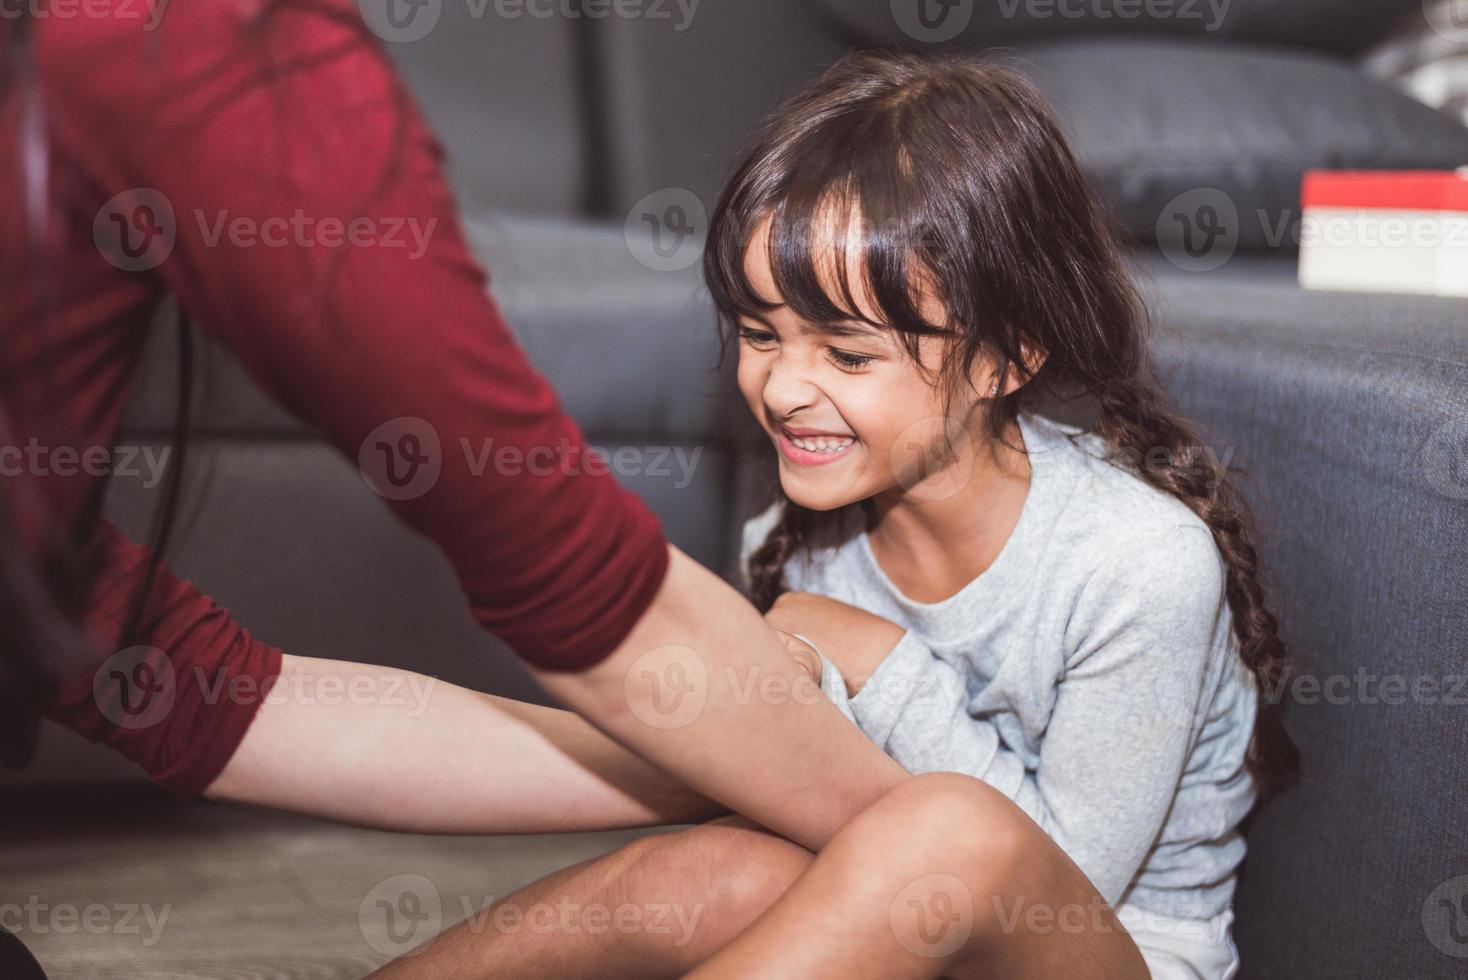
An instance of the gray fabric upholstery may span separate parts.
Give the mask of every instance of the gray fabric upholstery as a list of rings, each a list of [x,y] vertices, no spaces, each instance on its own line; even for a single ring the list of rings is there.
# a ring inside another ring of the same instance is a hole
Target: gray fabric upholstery
[[[620,218],[645,195],[667,188],[682,187],[693,190],[709,209],[742,140],[767,111],[802,81],[812,76],[835,60],[845,48],[832,26],[803,0],[702,0],[688,26],[680,31],[672,21],[610,18],[596,36],[606,76],[600,94],[612,139],[605,190],[609,209]]]
[[[561,16],[533,16],[512,4],[449,1],[421,7],[415,17],[428,17],[435,10],[439,19],[427,34],[414,40],[384,43],[446,149],[446,168],[463,207],[471,214],[497,209],[540,214],[573,214],[581,207],[587,178],[588,142],[582,126],[575,34],[579,23]],[[500,16],[499,10],[520,12],[518,16]]]
[[[1431,108],[1334,57],[1280,49],[1153,38],[1065,40],[985,53],[982,57],[1016,69],[1035,83],[1062,121],[1069,143],[1102,197],[1141,242],[1178,244],[1201,228],[1219,226],[1217,234],[1239,249],[1296,248],[1300,240],[1300,182],[1305,169],[1450,169],[1468,162],[1468,129],[1451,116]]]
[[[1468,870],[1468,725],[1468,309],[1465,300],[1302,291],[1292,281],[1294,261],[1233,262],[1209,274],[1185,273],[1152,258],[1159,366],[1181,409],[1210,432],[1210,444],[1249,471],[1245,485],[1261,520],[1260,549],[1270,593],[1301,682],[1283,691],[1286,725],[1302,749],[1305,784],[1255,813],[1237,901],[1236,934],[1247,977],[1289,980],[1302,977],[1444,977],[1460,975],[1464,946],[1450,938],[1448,914],[1433,891]],[[1407,686],[1388,703],[1381,678],[1398,674]]]
[[[566,407],[593,439],[660,436],[708,437],[719,423],[719,395],[733,380],[717,374],[716,320],[696,267],[667,273],[648,269],[634,259],[620,228],[609,224],[495,215],[465,220],[465,233],[476,256],[490,274],[490,290],[505,318],[536,366],[550,378]],[[200,375],[196,430],[205,435],[306,436],[308,429],[265,396],[229,354],[202,335],[198,348]],[[174,343],[165,313],[153,337],[129,406],[128,431],[156,435],[170,433],[176,406]],[[638,399],[624,397],[626,390],[638,391]]]

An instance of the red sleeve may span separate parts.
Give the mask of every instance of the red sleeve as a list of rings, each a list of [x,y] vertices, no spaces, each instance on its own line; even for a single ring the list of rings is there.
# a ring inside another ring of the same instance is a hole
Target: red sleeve
[[[48,716],[138,763],[154,781],[181,797],[197,794],[211,784],[232,756],[281,669],[281,651],[256,639],[206,595],[160,566],[150,592],[139,643],[119,651],[117,645],[148,564],[149,551],[104,522],[98,535],[99,570],[93,585],[83,625],[108,655],[97,666],[66,683],[47,707]]]
[[[531,663],[546,669],[583,670],[613,651],[651,603],[667,571],[667,547],[655,516],[586,453],[583,435],[525,356],[485,289],[486,277],[466,246],[440,165],[442,153],[349,0],[305,6],[252,3],[175,4],[151,34],[101,18],[46,22],[38,49],[56,139],[98,181],[100,200],[135,187],[149,190],[147,227],[165,230],[161,264],[140,274],[157,276],[205,327],[220,336],[261,384],[353,460],[401,518],[447,553],[478,621]]]

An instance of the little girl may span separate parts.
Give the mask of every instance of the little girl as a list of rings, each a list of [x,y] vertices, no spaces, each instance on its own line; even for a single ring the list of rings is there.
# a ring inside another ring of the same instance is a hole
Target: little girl
[[[448,975],[457,955],[497,976],[747,976],[955,977],[1223,980],[1238,973],[1230,906],[1245,845],[1238,826],[1258,797],[1290,782],[1298,759],[1261,693],[1279,681],[1284,655],[1258,582],[1250,526],[1226,475],[1148,377],[1143,308],[1121,264],[1117,237],[1038,93],[1013,72],[971,61],[854,54],[837,64],[764,124],[713,211],[705,274],[724,321],[738,332],[739,387],[778,455],[780,499],[744,529],[750,591],[772,625],[792,635],[828,697],[913,776],[852,816],[816,856],[737,817],[647,838],[525,888],[490,911],[650,901],[702,914],[689,936],[476,933],[472,921],[394,975]],[[1045,416],[1046,401],[1089,415],[1086,426]]]
[[[707,278],[723,320],[738,333],[738,385],[778,455],[779,500],[744,528],[749,590],[773,623],[822,652],[822,688],[857,725],[911,772],[964,772],[1003,792],[1063,847],[1125,924],[1155,977],[1229,978],[1238,971],[1230,905],[1245,844],[1238,827],[1257,798],[1292,779],[1296,754],[1272,711],[1257,711],[1259,693],[1280,676],[1284,653],[1258,582],[1250,525],[1235,492],[1191,427],[1169,411],[1149,372],[1143,307],[1120,262],[1119,233],[1095,198],[1045,103],[1016,73],[974,61],[857,54],[842,61],[765,123],[718,202],[706,254]],[[1046,401],[1086,412],[1088,425],[1051,420],[1037,410]]]

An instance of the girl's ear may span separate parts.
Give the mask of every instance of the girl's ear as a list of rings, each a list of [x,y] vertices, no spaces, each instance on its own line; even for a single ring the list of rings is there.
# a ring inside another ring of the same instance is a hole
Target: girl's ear
[[[1048,351],[1021,335],[1020,341],[1021,355],[1025,370],[1026,379],[1034,377],[1048,358]]]
[[[1023,371],[1008,371],[1002,380],[995,370],[993,362],[987,362],[975,379],[975,388],[989,397],[1011,394],[1024,386],[1040,369],[1048,358],[1048,351],[1018,331],[1013,331],[1018,340]]]

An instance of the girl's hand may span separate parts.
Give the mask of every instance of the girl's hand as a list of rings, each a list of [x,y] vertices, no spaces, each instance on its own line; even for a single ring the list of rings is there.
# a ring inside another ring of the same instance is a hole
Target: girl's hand
[[[823,674],[823,669],[820,657],[816,650],[808,643],[797,636],[784,630],[776,629],[785,641],[788,651],[808,676],[819,685]]]
[[[772,627],[787,634],[798,633],[808,638],[842,673],[850,695],[854,696],[904,635],[905,629],[891,621],[841,601],[812,593],[793,591],[780,595],[764,618]],[[820,664],[816,660],[814,677],[820,678]]]

